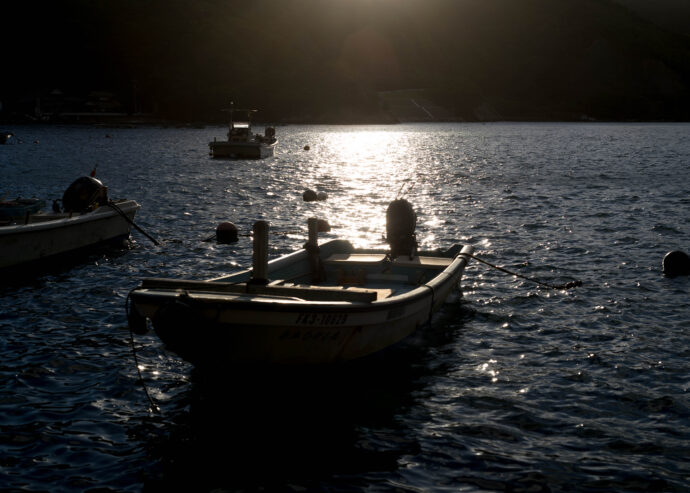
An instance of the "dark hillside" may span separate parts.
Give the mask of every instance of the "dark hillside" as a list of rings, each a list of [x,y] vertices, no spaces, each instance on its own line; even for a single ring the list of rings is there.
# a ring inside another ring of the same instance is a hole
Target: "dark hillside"
[[[0,33],[3,46],[8,47],[0,88],[4,119],[33,113],[39,96],[46,112],[66,114],[78,108],[115,108],[122,112],[145,112],[182,120],[222,120],[220,109],[233,99],[238,105],[259,107],[262,120],[281,121],[338,122],[396,121],[401,119],[516,120],[690,120],[690,38],[663,29],[611,0],[347,0],[238,1],[234,0],[70,0],[49,3],[27,0],[3,7],[11,28]],[[84,103],[98,94],[102,103]]]
[[[642,17],[651,21],[662,27],[678,33],[690,36],[690,3],[686,0],[613,0],[616,2],[627,7],[638,14]]]

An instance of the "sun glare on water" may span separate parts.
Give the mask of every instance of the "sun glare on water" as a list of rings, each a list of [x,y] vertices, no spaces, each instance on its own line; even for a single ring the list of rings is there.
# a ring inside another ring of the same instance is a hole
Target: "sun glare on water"
[[[377,130],[347,130],[332,133],[327,137],[328,148],[324,150],[317,172],[322,177],[328,177],[337,183],[338,193],[331,196],[324,205],[323,213],[328,215],[332,224],[337,225],[339,235],[353,239],[358,246],[381,246],[385,229],[385,212],[388,205],[400,192],[413,173],[409,168],[403,166],[402,156],[407,154],[409,145],[403,132],[396,132]]]

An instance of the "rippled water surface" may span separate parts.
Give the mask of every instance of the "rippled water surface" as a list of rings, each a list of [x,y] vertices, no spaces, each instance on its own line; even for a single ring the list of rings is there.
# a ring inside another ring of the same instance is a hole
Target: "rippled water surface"
[[[376,126],[278,126],[278,155],[263,161],[214,161],[207,156],[207,141],[224,136],[225,129],[62,127],[25,126],[12,129],[22,144],[0,146],[0,195],[58,199],[73,180],[94,168],[113,198],[133,198],[143,205],[135,221],[162,244],[157,247],[135,230],[131,250],[98,252],[79,262],[63,262],[48,271],[0,284],[0,489],[30,491],[169,491],[174,486],[189,491],[685,491],[690,481],[690,363],[690,279],[662,277],[661,260],[669,250],[690,250],[690,124],[456,124]],[[248,370],[212,379],[197,374],[188,364],[166,351],[153,334],[133,338],[145,385],[162,412],[153,413],[137,376],[124,309],[126,294],[146,276],[208,278],[251,264],[251,243],[247,235],[231,246],[204,241],[221,221],[233,221],[244,234],[258,218],[271,222],[271,257],[302,247],[308,216],[326,218],[334,229],[322,239],[343,236],[362,246],[384,246],[385,206],[401,194],[413,203],[418,213],[417,236],[423,247],[436,248],[455,242],[474,244],[478,257],[520,274],[554,284],[581,279],[583,286],[567,291],[551,290],[472,261],[464,274],[462,300],[447,304],[433,324],[398,348],[361,365],[337,369],[260,375]],[[307,188],[328,193],[327,201],[306,203],[301,196]]]

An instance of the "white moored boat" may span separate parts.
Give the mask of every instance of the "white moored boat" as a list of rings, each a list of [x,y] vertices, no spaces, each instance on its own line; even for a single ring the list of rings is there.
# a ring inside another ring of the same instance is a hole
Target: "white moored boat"
[[[74,182],[62,198],[70,207],[81,200],[66,195],[71,191],[88,192],[85,203],[82,199],[80,206],[63,211],[38,212],[0,222],[0,268],[14,268],[62,254],[95,246],[107,242],[125,238],[129,236],[134,217],[140,206],[135,200],[107,200],[107,188],[94,178],[84,177]]]
[[[309,240],[303,249],[264,264],[267,248],[267,223],[260,221],[254,225],[254,268],[207,281],[150,278],[129,293],[127,310],[132,330],[139,333],[146,330],[149,319],[158,336],[171,351],[200,368],[212,369],[234,363],[247,363],[301,365],[338,363],[365,357],[401,341],[430,320],[431,316],[457,287],[473,247],[454,245],[445,251],[396,253],[392,243],[391,250],[356,249],[347,240],[331,240],[317,247],[316,219],[310,219]]]

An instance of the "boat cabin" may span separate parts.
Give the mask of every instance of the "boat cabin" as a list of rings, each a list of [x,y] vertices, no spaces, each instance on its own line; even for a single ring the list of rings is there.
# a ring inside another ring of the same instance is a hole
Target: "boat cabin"
[[[250,124],[247,122],[231,122],[231,126],[228,133],[228,137],[229,141],[247,141],[250,136]]]

